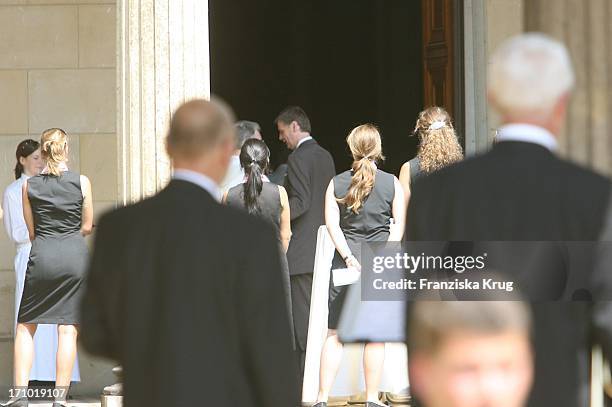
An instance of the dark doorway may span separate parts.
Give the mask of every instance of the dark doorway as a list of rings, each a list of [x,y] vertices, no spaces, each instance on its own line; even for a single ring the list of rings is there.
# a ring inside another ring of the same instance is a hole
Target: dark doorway
[[[272,150],[273,165],[282,162],[287,155],[272,123],[277,114],[287,105],[301,105],[312,119],[313,135],[334,157],[338,172],[349,168],[352,160],[344,139],[355,125],[370,122],[379,126],[383,137],[383,149],[387,159],[382,168],[397,175],[402,164],[415,155],[417,145],[414,137],[410,137],[417,115],[423,106],[422,16],[421,0],[325,0],[315,1],[293,0],[209,0],[210,23],[211,83],[212,92],[230,103],[239,118],[258,121],[262,125],[264,138]]]

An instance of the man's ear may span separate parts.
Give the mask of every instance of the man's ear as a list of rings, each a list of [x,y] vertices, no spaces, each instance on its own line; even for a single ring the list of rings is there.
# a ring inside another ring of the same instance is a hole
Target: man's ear
[[[228,137],[223,142],[221,146],[222,148],[223,153],[230,156],[234,154],[235,148],[235,142],[232,138]]]
[[[293,133],[298,132],[301,130],[299,125],[296,121],[292,121],[290,127],[291,125],[291,129]]]
[[[167,139],[167,137],[164,141],[164,145],[165,149],[166,152],[169,157],[172,157],[172,151]]]

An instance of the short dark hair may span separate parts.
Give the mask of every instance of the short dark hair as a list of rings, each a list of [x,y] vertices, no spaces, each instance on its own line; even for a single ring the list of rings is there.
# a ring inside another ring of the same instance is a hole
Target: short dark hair
[[[286,125],[290,124],[294,121],[299,125],[301,130],[310,134],[311,130],[311,124],[309,119],[306,113],[301,107],[297,106],[290,106],[281,111],[274,121],[275,125],[280,122]]]
[[[236,149],[241,149],[245,141],[254,137],[254,136],[257,131],[261,132],[261,127],[257,122],[245,120],[242,120],[235,123],[237,135],[236,145]]]
[[[494,334],[510,331],[522,331],[528,334],[531,326],[531,318],[530,311],[526,303],[519,301],[416,301],[411,310],[409,324],[407,344],[411,352],[435,353],[444,339],[453,333],[466,332],[485,335]]]

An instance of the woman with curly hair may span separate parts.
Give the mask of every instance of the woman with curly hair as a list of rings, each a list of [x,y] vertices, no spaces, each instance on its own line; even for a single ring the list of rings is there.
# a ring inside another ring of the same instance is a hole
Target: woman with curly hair
[[[410,186],[413,181],[421,176],[440,169],[463,159],[463,151],[455,132],[450,115],[442,107],[430,107],[419,114],[418,120],[413,134],[418,135],[420,142],[419,148],[416,157],[404,164],[401,169],[399,179],[405,192],[406,203],[410,196]]]

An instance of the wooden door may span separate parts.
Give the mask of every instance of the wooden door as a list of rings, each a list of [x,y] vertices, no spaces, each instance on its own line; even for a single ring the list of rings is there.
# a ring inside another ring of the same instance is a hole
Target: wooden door
[[[438,106],[445,108],[453,118],[457,112],[455,104],[455,37],[454,39],[456,21],[455,17],[456,0],[422,0],[423,26],[423,47],[424,103],[425,107]]]

